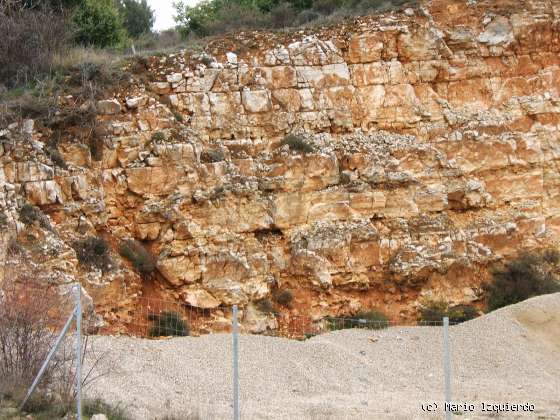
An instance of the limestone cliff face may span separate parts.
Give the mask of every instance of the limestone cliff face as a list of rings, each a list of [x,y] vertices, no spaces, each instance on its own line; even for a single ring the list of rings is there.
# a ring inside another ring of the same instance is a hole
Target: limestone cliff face
[[[96,137],[103,150],[99,162],[80,141],[80,127],[69,128],[58,146],[69,166],[66,170],[55,167],[42,149],[50,132],[33,130],[29,122],[4,132],[4,136],[28,136],[26,144],[1,152],[0,197],[7,210],[9,231],[21,229],[16,210],[25,200],[40,206],[52,218],[53,232],[42,231],[57,254],[36,263],[52,265],[53,278],[66,281],[80,279],[107,323],[129,317],[142,293],[206,308],[236,304],[245,307],[281,288],[295,290],[294,312],[316,316],[356,311],[359,307],[379,307],[395,317],[412,317],[421,298],[433,296],[457,303],[478,301],[491,264],[523,250],[557,245],[560,225],[560,3],[552,0],[508,1],[432,0],[424,8],[357,20],[318,30],[290,34],[242,33],[215,40],[200,54],[182,53],[149,59],[143,72],[131,72],[131,86],[98,103]],[[108,274],[81,269],[68,243],[85,235],[102,235],[113,243],[129,236],[145,242],[157,260],[158,276],[144,281],[123,260]],[[281,140],[292,133],[306,150],[293,150]]]

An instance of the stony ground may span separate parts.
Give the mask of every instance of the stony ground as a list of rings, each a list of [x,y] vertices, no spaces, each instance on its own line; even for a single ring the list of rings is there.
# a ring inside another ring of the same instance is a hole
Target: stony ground
[[[444,391],[443,382],[442,329],[434,327],[396,327],[381,331],[347,330],[330,333],[301,342],[274,337],[240,336],[241,411],[243,419],[407,419],[440,418]],[[556,418],[560,409],[558,394],[560,387],[560,293],[536,298],[451,328],[453,401],[475,403],[475,413],[468,413],[463,407],[461,418]],[[123,405],[137,419],[156,419],[170,413],[187,418],[222,419],[231,418],[231,335],[220,334],[198,338],[190,337],[156,341],[123,337],[96,337],[96,348],[108,350],[101,367],[109,372],[90,389],[90,394],[100,395],[110,403]],[[481,402],[494,403],[533,403],[536,411],[528,414],[481,412]],[[438,403],[438,412],[434,415],[422,411],[422,404]]]

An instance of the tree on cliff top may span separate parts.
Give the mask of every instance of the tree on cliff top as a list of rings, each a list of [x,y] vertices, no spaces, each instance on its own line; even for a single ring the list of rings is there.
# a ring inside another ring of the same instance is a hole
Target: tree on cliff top
[[[126,38],[126,33],[121,15],[112,0],[83,0],[75,10],[73,17],[73,21],[76,27],[76,41],[81,44],[86,45],[90,45],[103,48],[116,46],[123,42]]]
[[[203,0],[194,6],[190,6],[184,1],[179,1],[175,3],[177,27],[183,37],[193,34],[197,36],[206,36],[236,30],[269,29],[300,26],[322,17],[334,20],[339,20],[344,17],[379,13],[405,6],[417,4],[417,0]]]
[[[132,38],[137,38],[146,33],[150,33],[154,24],[155,20],[154,10],[149,7],[146,0],[120,0],[118,4],[120,13],[123,19],[124,26],[129,34]]]

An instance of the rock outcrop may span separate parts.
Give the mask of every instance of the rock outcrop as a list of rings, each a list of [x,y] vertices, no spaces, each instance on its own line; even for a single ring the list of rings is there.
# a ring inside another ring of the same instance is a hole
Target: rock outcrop
[[[68,168],[56,167],[45,148],[52,131],[39,129],[28,121],[0,132],[5,140],[0,151],[0,203],[7,214],[4,249],[11,234],[23,231],[17,211],[25,201],[40,207],[49,215],[61,249],[74,253],[68,244],[87,235],[104,236],[112,244],[131,237],[144,242],[156,259],[157,275],[146,281],[122,260],[111,273],[92,272],[73,263],[49,264],[60,279],[79,279],[91,295],[107,325],[130,318],[140,297],[152,295],[211,311],[221,305],[241,305],[259,330],[266,322],[250,303],[269,298],[274,290],[290,288],[296,297],[291,312],[319,316],[350,312],[375,305],[395,317],[414,317],[420,299],[435,297],[458,303],[478,301],[491,264],[522,251],[557,245],[560,230],[560,6],[555,0],[503,1],[432,0],[425,7],[379,16],[365,17],[331,27],[288,34],[240,33],[211,42],[201,54],[182,53],[150,58],[142,75],[131,70],[131,85],[97,102],[96,153],[83,142],[79,126],[64,131],[58,147]],[[55,252],[51,259],[67,258]]]

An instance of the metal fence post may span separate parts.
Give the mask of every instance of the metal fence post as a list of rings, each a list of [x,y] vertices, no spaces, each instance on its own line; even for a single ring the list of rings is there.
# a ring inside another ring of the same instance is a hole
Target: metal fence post
[[[81,391],[82,383],[82,316],[81,293],[81,285],[77,284],[75,287],[76,309],[76,381],[76,400],[77,420],[82,420],[82,389]]]
[[[232,351],[233,355],[233,408],[234,412],[233,415],[234,420],[240,420],[239,395],[239,387],[238,354],[238,309],[237,305],[234,305],[232,315],[232,343],[233,347]]]
[[[43,363],[39,371],[20,406],[20,410],[22,410],[33,393],[38,385],[48,366],[48,365],[55,354],[58,350],[63,340],[71,326],[77,312],[74,310],[67,320],[67,321],[61,332],[58,337],[54,345],[51,349],[47,357]]]
[[[444,316],[443,321],[443,327],[444,349],[444,364],[445,386],[445,405],[444,403],[445,419],[448,420],[452,420],[452,412],[447,408],[449,408],[448,404],[451,404],[451,367],[450,354],[449,331],[449,318]]]

